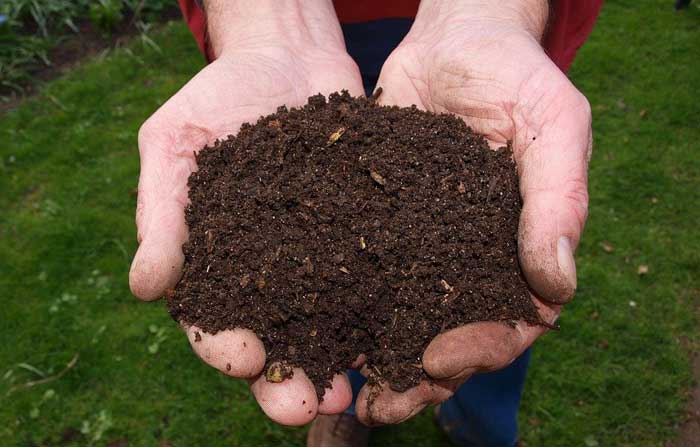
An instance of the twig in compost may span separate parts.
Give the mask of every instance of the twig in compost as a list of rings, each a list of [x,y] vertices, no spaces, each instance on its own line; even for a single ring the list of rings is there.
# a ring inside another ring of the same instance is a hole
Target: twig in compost
[[[370,95],[369,101],[372,103],[376,103],[378,99],[381,95],[383,91],[382,87],[377,87],[371,96]]]
[[[370,171],[370,177],[378,184],[382,186],[386,185],[386,181],[384,177],[375,171]]]
[[[345,127],[341,127],[332,134],[330,136],[326,144],[327,148],[328,147],[332,145],[345,133],[346,129]]]

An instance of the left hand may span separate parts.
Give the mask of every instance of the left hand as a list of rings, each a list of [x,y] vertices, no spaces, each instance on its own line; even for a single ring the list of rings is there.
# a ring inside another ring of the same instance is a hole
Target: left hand
[[[189,238],[184,211],[188,200],[188,177],[197,168],[194,151],[238,131],[243,122],[254,123],[259,117],[272,113],[282,104],[292,107],[303,105],[311,95],[347,89],[354,95],[362,95],[362,84],[359,70],[345,50],[342,33],[330,0],[307,0],[303,2],[279,2],[275,0],[206,0],[208,32],[217,59],[195,76],[144,123],[139,133],[141,167],[136,218],[139,244],[130,272],[130,287],[134,294],[144,300],[158,299],[181,278],[184,263],[183,244]],[[241,328],[208,334],[197,327],[183,324],[193,349],[205,362],[229,376],[248,379],[253,394],[264,412],[274,421],[286,425],[305,425],[318,414],[333,414],[343,412],[350,403],[351,389],[345,374],[334,375],[332,389],[318,402],[315,388],[302,369],[297,369],[291,379],[278,383],[268,382],[262,373],[266,362],[264,343],[251,331]]]
[[[464,5],[479,2],[424,0],[409,34],[384,65],[378,83],[384,90],[378,101],[390,105],[409,106],[413,104],[432,112],[457,114],[477,132],[484,134],[494,148],[511,141],[520,179],[520,189],[524,204],[520,217],[518,241],[520,264],[533,293],[532,298],[544,321],[555,323],[562,305],[573,297],[576,286],[576,270],[573,256],[587,216],[587,169],[591,151],[591,115],[588,101],[546,55],[539,43],[547,16],[546,2],[535,0],[489,2],[485,5]],[[547,330],[521,322],[512,328],[498,322],[484,322],[466,325],[438,335],[423,353],[423,367],[435,383],[424,382],[400,394],[385,386],[368,408],[369,385],[363,388],[357,399],[357,417],[367,425],[399,423],[415,415],[426,406],[444,401],[473,374],[505,368]]]

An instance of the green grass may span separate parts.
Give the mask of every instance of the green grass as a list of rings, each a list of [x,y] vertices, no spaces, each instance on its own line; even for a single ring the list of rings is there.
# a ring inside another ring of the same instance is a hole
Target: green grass
[[[104,445],[125,437],[131,446],[153,446],[166,439],[176,446],[302,446],[304,430],[279,427],[265,419],[243,383],[228,379],[199,362],[161,304],[140,304],[129,295],[127,280],[130,257],[136,248],[133,218],[138,167],[136,136],[139,125],[203,65],[184,25],[169,25],[154,36],[161,52],[136,42],[130,49],[90,62],[46,86],[39,96],[0,118],[0,336],[0,446]],[[660,446],[674,435],[674,427],[680,420],[692,378],[686,349],[700,347],[698,308],[700,304],[700,239],[697,228],[700,217],[700,104],[696,95],[700,84],[700,13],[696,5],[682,14],[673,13],[670,1],[608,1],[595,30],[570,74],[593,105],[595,148],[590,177],[591,206],[589,223],[579,253],[579,294],[561,318],[561,332],[548,335],[536,345],[521,415],[521,432],[529,446]],[[378,446],[447,446],[427,412],[406,424],[379,430],[373,443]],[[77,352],[80,356],[75,366],[58,380],[7,394],[12,386],[40,378],[30,365],[48,376],[59,373]],[[69,429],[87,432],[70,441]],[[646,276],[636,274],[641,264],[650,267]],[[613,247],[611,254],[602,249],[603,242]]]

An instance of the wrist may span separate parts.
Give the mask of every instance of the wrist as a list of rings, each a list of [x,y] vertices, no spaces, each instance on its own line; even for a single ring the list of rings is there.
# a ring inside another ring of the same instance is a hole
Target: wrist
[[[297,0],[280,2],[276,0],[204,0],[204,8],[207,18],[207,31],[214,54],[217,58],[226,53],[243,49],[247,50],[274,47],[284,47],[295,52],[307,48],[330,52],[345,51],[343,36],[331,0]]]
[[[422,0],[411,33],[419,35],[429,33],[434,30],[461,30],[465,31],[494,30],[500,30],[504,32],[521,32],[529,35],[540,43],[546,27],[549,11],[549,1],[543,0]]]

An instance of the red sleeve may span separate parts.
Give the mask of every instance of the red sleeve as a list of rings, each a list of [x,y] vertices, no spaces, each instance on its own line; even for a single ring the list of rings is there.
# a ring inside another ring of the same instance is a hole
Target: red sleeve
[[[604,0],[554,0],[547,31],[543,40],[543,46],[548,55],[563,72],[567,72],[575,58],[577,50],[582,46],[592,30]]]
[[[191,32],[200,50],[205,56],[208,62],[210,62],[214,59],[213,54],[208,41],[206,31],[206,21],[204,12],[194,0],[178,0],[183,17]]]
[[[553,0],[553,6],[549,25],[543,41],[543,45],[548,55],[562,71],[566,72],[575,58],[576,52],[591,32],[604,0]],[[335,5],[340,21],[344,23],[354,23],[385,18],[407,18],[414,17],[418,8],[419,0],[335,0]],[[206,39],[205,15],[194,0],[178,0],[184,17],[197,42],[200,49],[207,57],[210,62],[213,55]]]

